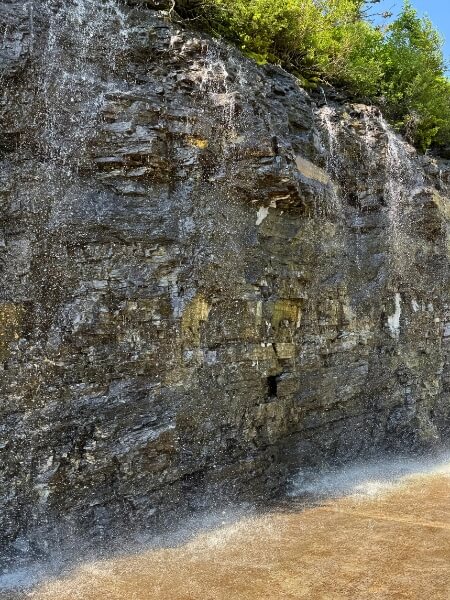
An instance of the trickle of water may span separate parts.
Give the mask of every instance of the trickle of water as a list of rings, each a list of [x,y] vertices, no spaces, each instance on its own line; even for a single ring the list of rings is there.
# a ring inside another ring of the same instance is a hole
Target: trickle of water
[[[378,112],[369,113],[363,110],[361,113],[362,125],[358,130],[359,136],[352,132],[352,141],[359,141],[358,157],[366,164],[367,177],[365,188],[370,193],[378,194],[380,190],[380,174],[382,177],[381,188],[387,208],[390,266],[393,273],[399,276],[413,262],[412,247],[408,239],[408,232],[410,225],[409,213],[412,200],[424,185],[423,172],[417,167],[414,149],[393,130]],[[346,143],[341,141],[341,135],[348,135],[343,119],[332,106],[327,104],[318,110],[318,125],[321,150],[325,155],[326,168],[332,177],[340,182],[340,193],[345,195],[347,191],[343,174],[349,158]],[[356,250],[355,259],[358,268],[361,262],[361,234],[357,231],[355,243]],[[380,169],[384,164],[384,174],[380,173]],[[356,188],[353,181],[350,192]]]
[[[388,207],[389,225],[389,234],[391,249],[392,268],[400,274],[406,266],[411,263],[410,248],[407,238],[408,216],[408,208],[411,200],[424,184],[423,175],[416,165],[411,155],[412,151],[406,142],[394,133],[383,117],[379,117],[379,124],[386,137],[386,156],[385,185],[384,189],[385,199]]]
[[[327,152],[326,159],[327,170],[331,175],[336,175],[339,167],[339,141],[337,133],[337,128],[333,121],[336,117],[336,113],[334,109],[327,104],[319,110],[318,116],[321,125],[320,130],[320,141],[322,148]]]
[[[59,163],[76,162],[76,158],[91,136],[106,92],[110,90],[118,58],[126,49],[129,30],[126,16],[117,0],[75,0],[61,8],[56,6],[53,0],[48,0],[43,8],[46,13],[48,21],[47,41],[42,57],[41,75],[36,85],[40,88],[39,96],[45,101],[41,111],[35,115],[34,127],[40,132],[41,150],[46,157]]]
[[[204,62],[201,68],[200,91],[207,95],[212,103],[217,106],[222,107],[224,126],[231,130],[234,130],[234,126],[236,107],[236,91],[231,89],[230,76],[228,72],[226,64],[220,55],[220,50],[209,46],[207,50]]]
[[[327,104],[318,111],[319,131],[319,142],[322,151],[325,155],[326,170],[334,181],[338,181],[341,162],[340,143],[338,135],[338,125],[335,124],[336,118],[336,111]],[[327,209],[336,214],[343,219],[343,209],[341,197],[336,185],[331,185],[330,190],[329,206]]]

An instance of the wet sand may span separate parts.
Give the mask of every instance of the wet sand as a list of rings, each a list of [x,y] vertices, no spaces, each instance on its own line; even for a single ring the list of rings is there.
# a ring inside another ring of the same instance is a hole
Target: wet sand
[[[145,552],[137,555],[83,565],[63,579],[45,582],[26,596],[34,600],[324,600],[350,599],[355,600],[385,599],[450,600],[450,473],[445,473],[408,477],[395,486],[373,497],[352,496],[327,501],[320,506],[291,512],[282,511],[247,519],[200,535],[180,547]]]

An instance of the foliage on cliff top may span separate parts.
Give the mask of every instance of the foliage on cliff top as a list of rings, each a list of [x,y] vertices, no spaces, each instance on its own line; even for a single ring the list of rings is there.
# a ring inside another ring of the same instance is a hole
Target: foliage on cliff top
[[[176,6],[179,13],[240,47],[245,54],[262,64],[268,62],[279,64],[297,76],[304,85],[311,87],[326,83],[346,88],[353,95],[379,103],[396,128],[420,149],[425,150],[433,144],[444,146],[450,144],[450,82],[445,73],[446,67],[442,49],[442,39],[428,18],[420,18],[409,2],[405,0],[402,12],[395,20],[383,27],[375,27],[368,18],[371,6],[377,4],[379,0],[177,0]]]

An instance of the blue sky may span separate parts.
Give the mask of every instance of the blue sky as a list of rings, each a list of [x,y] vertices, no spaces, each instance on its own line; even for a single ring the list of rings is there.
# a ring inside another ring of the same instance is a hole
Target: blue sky
[[[441,33],[446,38],[446,42],[444,51],[447,62],[450,62],[450,4],[449,0],[411,0],[411,4],[416,8],[421,15],[427,14],[431,19],[435,26]],[[380,3],[373,6],[373,12],[381,12],[389,10],[395,14],[399,12],[403,4],[402,0],[382,0]]]

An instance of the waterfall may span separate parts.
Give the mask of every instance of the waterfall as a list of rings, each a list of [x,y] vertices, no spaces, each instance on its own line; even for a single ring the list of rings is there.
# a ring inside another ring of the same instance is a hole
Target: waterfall
[[[322,150],[326,152],[326,162],[327,170],[331,175],[335,177],[338,175],[339,167],[339,159],[340,145],[336,127],[333,122],[337,117],[336,111],[327,104],[327,105],[320,109],[318,113],[320,130],[319,135],[320,144],[322,148]]]
[[[35,44],[40,50],[30,68],[23,89],[11,83],[4,90],[7,104],[17,104],[16,118],[23,133],[18,152],[24,168],[11,175],[12,196],[20,209],[20,218],[27,219],[26,230],[27,242],[18,246],[25,275],[22,293],[13,296],[14,300],[22,295],[33,299],[33,316],[35,320],[33,335],[36,353],[41,357],[46,355],[50,348],[49,334],[44,332],[51,318],[48,306],[49,287],[56,294],[65,293],[64,283],[53,269],[58,260],[55,255],[65,244],[64,229],[57,230],[48,225],[53,207],[66,196],[71,187],[79,185],[81,169],[92,169],[92,152],[88,145],[95,136],[106,93],[115,88],[114,75],[119,61],[127,46],[127,17],[116,0],[74,0],[70,2],[43,0],[35,3],[29,18],[40,19],[35,28],[39,32]],[[48,481],[24,485],[23,493],[35,499],[28,516],[29,524],[46,524],[48,505],[51,501]],[[28,448],[34,444],[30,436],[17,442],[19,450],[26,458],[21,465],[24,470],[33,470],[33,464],[42,463],[42,473],[52,471],[53,449],[46,450],[47,458],[38,457]],[[49,267],[38,264],[35,287],[31,293],[31,256],[37,261],[49,261]],[[34,404],[38,407],[41,400],[40,384],[35,384],[30,394]],[[10,235],[9,259],[12,263],[19,258],[14,253],[14,235]],[[22,178],[25,171],[33,185],[22,185]],[[62,268],[70,268],[64,261],[65,255],[63,251],[60,257]],[[69,204],[63,209],[69,214],[72,209]],[[45,540],[40,546],[45,549]]]
[[[415,194],[420,190],[424,183],[423,175],[414,160],[415,151],[405,141],[395,134],[381,115],[378,120],[380,126],[386,137],[386,150],[384,194],[388,212],[389,240],[391,251],[391,266],[395,274],[400,275],[408,268],[414,258],[411,254],[411,246],[408,241],[409,216],[408,211]]]
[[[208,98],[208,100],[222,112],[223,127],[233,133],[235,121],[236,103],[236,91],[232,89],[230,78],[226,63],[221,56],[220,47],[213,46],[208,46],[206,52],[204,59],[203,64],[199,65],[200,73],[199,91]]]
[[[347,166],[357,160],[366,166],[366,185],[374,196],[382,196],[386,212],[388,234],[387,239],[390,268],[395,277],[401,275],[413,261],[411,246],[409,241],[410,213],[413,198],[424,186],[424,177],[418,165],[414,149],[394,131],[377,110],[373,109],[369,112],[355,104],[351,117],[352,105],[344,112],[337,107],[327,104],[318,110],[319,147],[325,158],[326,169],[335,180],[339,182],[341,195],[346,195],[349,190],[355,195],[355,200],[361,202],[357,192],[358,184],[353,179],[353,174]],[[361,246],[360,233],[356,232],[356,262],[359,266]],[[385,160],[380,162],[380,147],[384,149]]]
[[[338,189],[334,182],[338,182],[341,168],[341,153],[339,137],[339,125],[335,125],[335,121],[339,122],[337,113],[334,108],[327,104],[317,111],[318,140],[321,153],[325,154],[325,167],[327,172],[330,176],[333,183],[329,188],[329,195],[325,212],[336,215],[339,220],[343,220],[344,216],[341,194],[342,191]]]
[[[256,65],[235,49],[168,16],[166,1],[88,0],[9,0],[0,4],[0,14],[8,26],[7,61],[0,56],[0,76],[4,82],[0,118],[6,139],[0,142],[0,264],[3,287],[0,302],[0,394],[1,398],[0,553],[19,568],[38,555],[64,562],[90,550],[114,551],[207,506],[245,497],[262,501],[282,489],[295,465],[314,468],[329,461],[343,462],[386,449],[423,449],[447,435],[448,327],[447,164],[426,165],[405,142],[393,132],[374,107],[340,101],[341,91],[320,106],[283,68]]]
[[[41,56],[40,75],[37,83],[38,93],[44,102],[41,111],[34,116],[34,127],[40,131],[41,151],[49,159],[64,165],[78,160],[94,129],[100,109],[103,105],[105,93],[113,88],[112,79],[119,57],[126,49],[128,32],[126,15],[116,0],[75,0],[63,6],[53,0],[46,0],[43,11],[49,21],[45,45]]]

